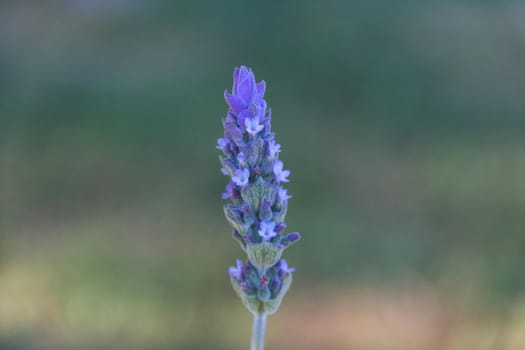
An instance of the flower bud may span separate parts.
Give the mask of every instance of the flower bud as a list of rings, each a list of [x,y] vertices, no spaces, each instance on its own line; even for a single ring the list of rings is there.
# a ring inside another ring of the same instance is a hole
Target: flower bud
[[[283,221],[286,215],[287,211],[287,201],[283,201],[278,211],[274,213],[274,219],[276,222],[280,222]]]
[[[283,246],[285,248],[293,244],[299,240],[301,236],[300,235],[299,233],[295,232],[293,232],[284,237],[281,241],[281,243]]]
[[[229,222],[241,235],[246,234],[250,226],[245,224],[242,218],[242,212],[237,208],[231,205],[227,205],[225,206],[224,207],[224,212],[225,216]]]
[[[260,220],[264,221],[268,221],[272,219],[272,215],[273,215],[271,208],[271,204],[272,204],[269,198],[263,198],[262,203],[260,210],[260,214],[259,216]]]
[[[255,222],[256,218],[255,214],[248,202],[244,202],[242,205],[242,211],[245,225],[250,226]]]

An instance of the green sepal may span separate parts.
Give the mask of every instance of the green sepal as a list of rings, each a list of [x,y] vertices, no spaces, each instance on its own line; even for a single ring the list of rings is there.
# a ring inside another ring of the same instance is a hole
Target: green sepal
[[[260,211],[259,210],[262,198],[266,197],[272,201],[274,200],[276,193],[276,188],[270,184],[265,182],[262,177],[258,177],[256,181],[252,184],[243,188],[241,192],[242,199],[250,204],[251,208],[256,212]]]
[[[287,273],[287,274],[283,281],[283,285],[282,285],[281,289],[276,297],[263,303],[263,308],[265,313],[269,315],[274,313],[279,309],[280,305],[292,282],[292,275],[291,273]]]
[[[245,235],[247,232],[249,228],[249,226],[244,224],[240,222],[240,218],[232,211],[228,205],[224,205],[224,212],[225,216],[228,221],[241,235]]]
[[[276,212],[274,214],[273,220],[277,222],[281,222],[285,220],[284,219],[287,213],[287,201],[284,201],[280,207],[280,209]]]
[[[230,276],[231,283],[235,291],[240,298],[242,302],[248,310],[254,314],[260,313],[263,308],[262,302],[258,299],[256,295],[250,295],[245,292],[241,287],[236,279]]]
[[[269,286],[267,286],[262,289],[259,289],[258,291],[258,295],[257,295],[259,300],[264,303],[268,301],[271,297],[271,293],[268,287]]]
[[[268,242],[263,241],[262,243],[256,244],[248,244],[246,249],[249,259],[253,265],[257,267],[260,272],[264,272],[268,268],[274,265],[281,257],[283,249]]]
[[[233,238],[239,243],[244,252],[246,252],[246,244],[245,240],[241,234],[237,231],[235,229],[232,233]]]
[[[263,142],[262,138],[257,138],[251,142],[247,143],[244,149],[244,153],[246,157],[248,163],[250,167],[253,167],[258,162],[261,157]]]
[[[230,276],[231,283],[235,291],[240,298],[243,304],[251,313],[255,314],[259,314],[263,313],[269,315],[270,315],[278,311],[284,297],[289,289],[292,282],[292,273],[287,273],[280,291],[275,297],[265,301],[261,301],[257,295],[251,295],[246,293],[241,287],[238,281],[234,278]],[[264,299],[268,299],[268,296],[265,296]]]
[[[232,163],[230,159],[231,158],[226,158],[220,155],[219,154],[219,159],[222,167],[227,171],[230,177],[234,175],[235,170],[235,166]]]

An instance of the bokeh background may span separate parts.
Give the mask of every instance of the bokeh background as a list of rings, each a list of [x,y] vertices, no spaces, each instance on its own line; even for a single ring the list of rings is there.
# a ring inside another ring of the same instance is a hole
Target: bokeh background
[[[37,0],[0,3],[0,350],[130,349],[235,350],[248,348],[252,319],[231,290],[226,269],[242,254],[222,213],[221,193],[227,180],[220,174],[215,142],[222,133],[220,120],[227,110],[222,91],[231,87],[233,66],[247,64],[268,84],[267,101],[274,111],[273,127],[283,148],[281,156],[292,173],[288,228],[302,233],[303,240],[285,253],[297,270],[293,286],[278,313],[269,319],[267,348],[287,350],[520,350],[525,349],[525,5],[524,1],[407,1],[242,1]]]

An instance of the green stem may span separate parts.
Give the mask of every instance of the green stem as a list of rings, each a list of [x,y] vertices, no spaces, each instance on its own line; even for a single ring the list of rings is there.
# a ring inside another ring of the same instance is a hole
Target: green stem
[[[258,313],[254,315],[253,332],[251,346],[251,350],[264,350],[264,341],[267,315],[263,313]]]

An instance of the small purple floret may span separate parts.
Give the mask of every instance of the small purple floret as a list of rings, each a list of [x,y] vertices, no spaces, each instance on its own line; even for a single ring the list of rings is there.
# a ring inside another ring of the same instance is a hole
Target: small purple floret
[[[240,281],[242,276],[241,273],[242,275],[243,264],[241,260],[237,259],[236,262],[236,267],[231,267],[229,268],[229,272],[230,276]]]
[[[265,240],[267,241],[268,240],[276,236],[277,234],[275,231],[275,226],[276,226],[275,222],[269,221],[262,221],[260,224],[260,228],[258,232],[259,236]]]
[[[229,143],[227,139],[223,138],[219,138],[217,141],[217,145],[216,148],[220,150],[225,151],[225,150]]]
[[[275,142],[274,140],[270,140],[268,148],[269,156],[272,158],[276,157],[276,156],[281,150],[281,145],[276,143]]]
[[[243,152],[239,152],[237,156],[237,160],[240,166],[242,167],[246,165],[246,158]]]
[[[295,268],[289,268],[287,263],[285,259],[281,259],[280,262],[280,266],[279,266],[282,271],[286,273],[291,273],[295,271]]]
[[[278,196],[280,201],[286,201],[291,198],[292,198],[292,196],[288,194],[287,190],[281,187],[280,187],[278,191]]]
[[[254,118],[246,118],[245,120],[245,124],[246,130],[250,135],[254,135],[260,132],[264,127],[264,125],[259,124],[259,121]]]
[[[235,172],[234,176],[232,176],[232,181],[237,185],[241,187],[243,187],[247,185],[249,181],[249,170],[247,169],[237,169]]]
[[[289,182],[288,176],[290,175],[290,171],[288,170],[283,170],[283,162],[279,160],[274,164],[273,169],[273,171],[277,181],[282,182]]]

